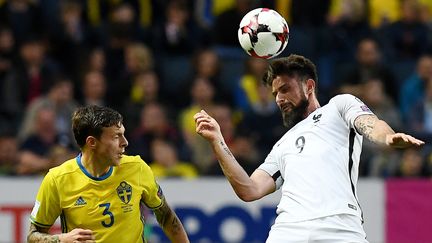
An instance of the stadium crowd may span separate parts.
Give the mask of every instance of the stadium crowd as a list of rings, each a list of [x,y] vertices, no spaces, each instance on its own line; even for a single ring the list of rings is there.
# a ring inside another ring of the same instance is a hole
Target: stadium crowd
[[[410,133],[427,142],[422,148],[403,151],[382,149],[365,141],[360,166],[360,176],[388,178],[393,177],[414,178],[432,176],[432,24],[432,2],[427,0],[229,0],[222,1],[210,0],[0,0],[0,175],[40,175],[59,163],[76,155],[78,150],[73,140],[70,128],[70,115],[77,106],[93,104],[110,106],[121,112],[125,120],[126,134],[129,141],[128,152],[139,155],[150,164],[157,177],[179,177],[216,176],[223,175],[208,144],[196,134],[193,114],[203,108],[219,121],[224,136],[233,153],[248,173],[252,173],[284,131],[280,113],[269,90],[261,84],[261,77],[267,65],[266,60],[249,57],[239,46],[237,36],[238,24],[245,13],[257,7],[273,8],[285,17],[290,27],[290,41],[282,55],[293,53],[304,55],[317,63],[319,77],[320,101],[325,104],[334,94],[351,93],[363,100],[372,111],[396,129]]]

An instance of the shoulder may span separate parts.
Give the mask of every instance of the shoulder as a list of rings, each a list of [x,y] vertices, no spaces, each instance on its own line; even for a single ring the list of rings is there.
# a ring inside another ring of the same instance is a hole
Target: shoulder
[[[130,164],[127,166],[134,165],[140,165],[144,164],[147,165],[147,163],[138,155],[123,155],[120,161],[120,164]]]
[[[124,167],[125,166],[130,168],[134,168],[138,170],[147,169],[149,169],[150,168],[146,162],[138,155],[123,155],[120,162],[120,167]]]
[[[76,158],[73,158],[66,161],[60,165],[56,167],[51,168],[48,173],[52,176],[55,177],[63,176],[64,175],[75,172],[75,171],[79,170],[79,167],[77,163]]]
[[[356,100],[360,102],[361,102],[360,99],[355,96],[351,94],[339,94],[330,99],[329,103],[344,103],[349,101]]]
[[[44,181],[43,185],[50,187],[55,187],[59,185],[64,181],[68,181],[72,178],[70,177],[76,175],[80,170],[80,169],[76,160],[76,157],[72,159],[68,160],[61,164],[61,165],[51,168],[48,172],[44,177],[43,181]]]
[[[341,95],[337,95],[330,99],[329,103],[328,104],[332,106],[335,106],[339,111],[343,111],[348,110],[354,107],[358,107],[362,108],[363,111],[369,110],[363,101],[357,97],[353,95],[349,94],[339,94]]]

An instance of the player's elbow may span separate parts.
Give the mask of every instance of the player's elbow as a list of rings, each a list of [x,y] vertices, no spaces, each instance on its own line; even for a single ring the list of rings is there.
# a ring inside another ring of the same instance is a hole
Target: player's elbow
[[[238,198],[245,202],[251,202],[256,200],[259,199],[259,198],[254,195],[250,193],[237,193]]]

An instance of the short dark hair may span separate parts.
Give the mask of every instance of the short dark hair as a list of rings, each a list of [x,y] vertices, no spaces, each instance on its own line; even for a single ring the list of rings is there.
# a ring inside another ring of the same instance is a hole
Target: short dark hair
[[[122,115],[118,112],[110,108],[100,106],[92,105],[78,108],[72,115],[72,128],[75,140],[79,147],[82,148],[86,144],[86,140],[88,136],[93,136],[99,139],[102,133],[102,129],[108,127],[115,125],[119,126],[123,123],[123,119]]]
[[[263,80],[264,84],[271,86],[274,79],[279,75],[287,75],[292,77],[295,76],[299,77],[302,82],[306,81],[308,79],[313,79],[317,84],[318,79],[316,67],[314,63],[306,57],[300,55],[292,54],[287,57],[278,58],[271,61],[267,71],[264,75]]]

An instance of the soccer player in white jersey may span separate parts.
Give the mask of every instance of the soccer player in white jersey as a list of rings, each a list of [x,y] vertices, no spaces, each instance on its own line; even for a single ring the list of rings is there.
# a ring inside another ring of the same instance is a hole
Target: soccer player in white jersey
[[[315,65],[307,58],[297,55],[292,55],[288,57],[276,59],[270,63],[268,70],[264,77],[264,82],[269,85],[282,114],[284,124],[289,130],[275,145],[264,161],[250,177],[236,160],[225,143],[218,122],[204,111],[195,113],[196,131],[210,143],[225,175],[239,198],[245,201],[255,201],[279,189],[282,191],[281,200],[277,207],[277,217],[267,239],[267,243],[310,242],[332,243],[345,242],[367,242],[366,235],[362,226],[362,212],[358,201],[356,187],[358,179],[358,168],[363,136],[376,144],[399,148],[424,145],[424,142],[404,133],[395,133],[387,123],[375,116],[361,100],[349,94],[338,95],[332,98],[327,105],[321,106],[317,99],[317,74]]]

